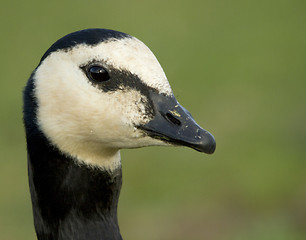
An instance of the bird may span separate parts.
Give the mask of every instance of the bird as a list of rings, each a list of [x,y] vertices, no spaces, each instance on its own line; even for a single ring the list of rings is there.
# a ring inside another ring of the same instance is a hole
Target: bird
[[[57,40],[43,55],[38,65],[30,75],[23,92],[23,117],[26,139],[29,186],[36,234],[38,240],[122,240],[118,222],[117,211],[118,201],[122,184],[122,174],[120,150],[152,146],[185,146],[211,155],[215,150],[216,144],[213,135],[199,126],[191,115],[176,99],[164,71],[153,53],[143,42],[128,34],[114,30],[99,28],[90,28],[71,33]]]

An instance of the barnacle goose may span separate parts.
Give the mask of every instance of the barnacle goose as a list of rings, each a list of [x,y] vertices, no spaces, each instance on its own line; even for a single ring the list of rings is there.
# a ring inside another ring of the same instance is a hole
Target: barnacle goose
[[[29,182],[36,234],[39,240],[91,240],[95,239],[112,240],[122,239],[119,230],[117,216],[117,206],[122,180],[120,148],[135,148],[156,145],[180,145],[190,147],[198,151],[210,154],[215,151],[215,141],[212,135],[197,124],[188,111],[177,102],[165,75],[158,61],[148,47],[136,38],[121,32],[104,29],[87,29],[66,35],[53,44],[45,53],[37,67],[31,75],[24,90],[24,121],[27,143]]]

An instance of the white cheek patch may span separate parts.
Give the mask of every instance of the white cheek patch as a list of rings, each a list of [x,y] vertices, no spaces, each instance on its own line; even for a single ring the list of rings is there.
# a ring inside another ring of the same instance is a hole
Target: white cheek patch
[[[146,97],[141,95],[138,91],[132,90],[109,92],[105,92],[93,86],[80,68],[80,62],[84,63],[93,57],[88,52],[88,48],[81,46],[68,53],[64,52],[56,52],[47,57],[37,69],[34,77],[35,81],[35,94],[38,102],[37,119],[40,128],[52,144],[56,146],[63,152],[79,160],[88,164],[102,167],[111,170],[117,168],[120,163],[120,155],[118,150],[122,148],[133,148],[152,145],[167,145],[162,142],[143,135],[142,132],[134,128],[134,125],[143,124],[147,123],[150,119],[146,112],[145,105]],[[165,78],[155,85],[165,86],[159,90],[165,92],[165,90],[172,91]],[[90,53],[93,50],[89,48]],[[83,59],[81,62],[81,55]]]

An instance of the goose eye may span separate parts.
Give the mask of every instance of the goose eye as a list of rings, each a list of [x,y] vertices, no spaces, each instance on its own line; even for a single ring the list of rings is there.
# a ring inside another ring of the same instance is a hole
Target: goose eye
[[[103,67],[99,66],[91,66],[88,70],[88,76],[90,79],[92,81],[97,83],[104,82],[110,79],[110,77],[108,73]]]

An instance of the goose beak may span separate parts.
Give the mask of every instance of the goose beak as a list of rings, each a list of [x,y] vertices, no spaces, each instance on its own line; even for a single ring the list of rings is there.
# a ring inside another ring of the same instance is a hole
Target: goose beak
[[[146,124],[138,127],[143,130],[150,136],[172,144],[177,145],[186,146],[194,149],[200,152],[211,154],[215,151],[216,145],[215,139],[212,134],[200,127],[195,121],[187,110],[178,103],[174,96],[167,96],[153,92],[150,93],[150,98],[152,101],[154,109],[154,117],[151,121]]]

